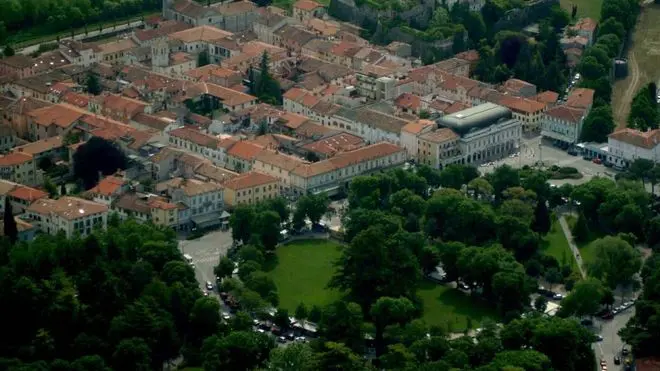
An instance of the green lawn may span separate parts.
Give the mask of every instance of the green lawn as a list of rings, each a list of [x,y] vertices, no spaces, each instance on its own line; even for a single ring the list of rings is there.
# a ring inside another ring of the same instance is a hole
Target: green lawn
[[[269,273],[277,287],[280,300],[280,307],[292,311],[302,302],[309,307],[313,305],[324,306],[340,298],[340,293],[336,291],[325,289],[334,271],[333,263],[340,257],[342,246],[336,242],[325,240],[302,240],[281,246],[277,248],[278,265]]]
[[[497,321],[497,316],[494,308],[487,303],[471,297],[458,290],[432,282],[424,281],[418,291],[418,295],[423,299],[424,314],[423,319],[430,325],[436,325],[450,332],[463,332],[467,327],[467,317],[471,318],[472,322],[472,328],[478,328],[483,320],[489,318]]]
[[[583,261],[583,265],[586,269],[592,261],[593,262],[595,255],[595,250],[592,242],[602,236],[598,233],[591,231],[587,242],[581,243],[577,243],[578,248]],[[566,217],[567,223],[572,229],[577,221],[577,217],[573,215],[567,215]]]
[[[555,257],[560,264],[565,260],[569,262],[573,268],[577,268],[566,238],[557,218],[552,215],[552,222],[551,229],[547,235],[541,240],[541,251],[547,255]]]
[[[592,18],[597,21],[600,19],[600,14],[601,10],[602,0],[560,0],[561,6],[567,11],[570,17],[573,5],[577,5],[577,17],[588,17]]]

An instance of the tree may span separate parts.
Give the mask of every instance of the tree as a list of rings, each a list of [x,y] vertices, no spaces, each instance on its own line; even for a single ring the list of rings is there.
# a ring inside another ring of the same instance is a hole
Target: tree
[[[315,369],[314,353],[308,344],[300,343],[294,343],[284,347],[277,347],[272,350],[269,357],[269,369],[280,371],[310,371]]]
[[[361,350],[364,340],[363,331],[364,333],[363,324],[364,320],[360,306],[356,303],[341,301],[337,301],[327,306],[323,311],[320,326],[320,333],[326,340],[341,342],[355,351]]]
[[[285,332],[289,329],[291,324],[289,318],[289,314],[288,310],[280,308],[276,311],[276,312],[273,318],[273,323],[277,326],[283,331]]]
[[[117,346],[112,356],[112,366],[118,370],[124,370],[147,371],[151,370],[151,360],[149,347],[143,339],[139,338],[129,338],[121,341]]]
[[[5,199],[3,219],[3,227],[4,235],[7,236],[11,243],[15,244],[18,238],[18,233],[17,224],[14,218],[12,206],[9,200],[9,197],[6,197]]]
[[[255,229],[258,233],[260,242],[266,250],[272,251],[278,243],[281,229],[281,221],[278,213],[271,211],[262,211],[256,215],[255,225]]]
[[[591,141],[599,143],[606,142],[607,140],[607,136],[614,130],[615,126],[612,115],[611,106],[607,105],[594,107],[587,116],[584,122],[581,137],[581,141]]]
[[[102,86],[97,75],[92,72],[89,72],[87,76],[86,84],[87,92],[93,95],[99,95],[102,91]]]
[[[365,364],[361,357],[354,353],[345,344],[334,342],[325,342],[320,352],[316,358],[316,369],[321,370],[346,370],[365,371],[369,369]]]
[[[363,231],[356,236],[348,247],[343,250],[342,255],[336,264],[337,271],[329,283],[329,287],[347,291],[355,301],[359,303],[366,312],[377,299],[384,296],[397,297],[403,296],[408,297],[412,296],[420,278],[420,270],[416,257],[406,244],[393,238],[388,238],[388,232],[376,225]]]
[[[299,212],[298,217],[300,219],[300,215],[304,215],[314,224],[318,224],[322,217],[327,211],[330,202],[326,193],[305,195],[299,198],[296,205],[296,212]]]
[[[57,186],[46,176],[44,180],[43,188],[44,186],[44,188],[51,198],[56,198],[58,194],[57,190]]]
[[[127,166],[127,159],[121,149],[111,142],[99,137],[92,137],[90,140],[78,147],[73,156],[74,166],[73,165],[74,176],[81,180],[85,189],[90,189],[98,183],[100,173],[105,176],[113,174],[119,170],[124,170]]]
[[[282,197],[277,197],[275,198],[268,199],[263,202],[264,207],[269,210],[277,212],[282,222],[288,222],[290,215],[289,205],[286,199]]]
[[[264,51],[261,59],[258,78],[256,79],[255,90],[255,94],[261,101],[269,104],[278,105],[282,105],[282,96],[281,89],[278,83],[271,74],[269,69],[270,67],[270,59],[268,53]]]
[[[375,302],[370,311],[370,315],[374,323],[376,330],[375,342],[376,344],[376,356],[378,357],[383,354],[384,348],[384,335],[385,327],[392,324],[396,324],[402,326],[409,322],[413,317],[415,312],[415,308],[412,302],[406,298],[401,298],[381,297]]]
[[[580,317],[585,316],[591,316],[598,311],[605,292],[603,285],[598,279],[590,278],[578,282],[570,293],[562,300],[560,309],[558,315],[563,317],[573,315]]]
[[[574,226],[572,230],[572,234],[574,238],[577,242],[588,242],[590,234],[588,223],[586,218],[584,214],[580,213]]]
[[[658,265],[658,254],[654,253],[645,265],[650,265],[649,269],[643,272],[644,282],[643,291],[635,304],[635,314],[628,322],[624,328],[619,331],[620,336],[626,343],[631,345],[633,352],[636,357],[640,357],[657,356],[658,352],[657,345],[660,338],[660,324],[657,320],[660,316],[660,307],[659,303],[660,293],[660,270],[657,269]]]
[[[547,306],[548,301],[546,297],[542,295],[538,295],[534,301],[534,309],[542,313],[545,313]]]
[[[250,205],[238,205],[230,217],[229,222],[232,232],[232,237],[234,241],[239,241],[246,244],[250,239],[253,231],[253,227],[256,216],[255,210]]]
[[[16,54],[12,46],[10,45],[6,45],[4,49],[3,53],[5,57],[10,57]]]
[[[221,338],[215,335],[207,338],[202,345],[203,365],[204,369],[210,371],[233,370],[246,370],[253,369],[265,363],[269,353],[275,346],[274,340],[270,336],[256,332],[250,331],[235,331],[226,336]]]
[[[210,64],[210,60],[208,51],[207,50],[203,50],[198,54],[197,65],[198,68]]]
[[[520,177],[518,171],[514,169],[508,165],[502,165],[504,166],[497,167],[494,172],[490,173],[486,178],[493,187],[494,193],[497,199],[501,199],[504,191],[509,188],[516,187],[520,186]]]
[[[541,234],[545,235],[550,231],[551,223],[549,211],[548,211],[545,199],[539,199],[536,204],[534,215],[534,221],[533,230]]]
[[[222,256],[219,261],[218,265],[214,267],[214,275],[220,279],[227,277],[231,277],[232,273],[235,268],[233,261],[226,256]]]
[[[634,277],[640,269],[642,264],[641,255],[638,251],[627,242],[618,237],[607,236],[593,242],[593,247],[595,251],[595,256],[593,262],[589,266],[589,272],[590,276],[601,279],[609,288],[614,289],[619,285],[626,286],[632,284]]]
[[[60,196],[65,196],[67,193],[66,187],[66,183],[62,183],[60,186]]]
[[[304,303],[301,302],[296,308],[295,310],[295,314],[294,315],[297,320],[304,320],[308,318],[308,314],[309,314],[308,310]]]

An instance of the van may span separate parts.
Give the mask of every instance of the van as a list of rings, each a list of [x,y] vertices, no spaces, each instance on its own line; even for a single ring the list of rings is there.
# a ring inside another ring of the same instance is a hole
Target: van
[[[184,258],[188,264],[192,264],[193,263],[193,259],[190,255],[186,254],[183,254]]]

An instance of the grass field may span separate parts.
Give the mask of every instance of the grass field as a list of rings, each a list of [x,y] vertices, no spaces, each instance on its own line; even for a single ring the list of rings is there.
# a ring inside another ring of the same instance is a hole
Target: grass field
[[[277,249],[278,264],[270,273],[278,289],[280,301],[280,307],[292,311],[302,302],[307,306],[317,305],[324,306],[339,298],[341,293],[325,289],[334,271],[333,263],[341,256],[341,245],[331,241],[321,240],[301,240],[282,246]]]
[[[567,260],[575,270],[577,267],[569,247],[568,242],[556,217],[552,216],[552,223],[550,232],[545,236],[541,242],[541,250],[547,255],[553,256],[561,263],[565,260]]]
[[[303,240],[282,246],[277,249],[278,262],[274,269],[269,273],[277,285],[280,301],[280,307],[293,311],[302,302],[308,306],[317,305],[324,306],[339,298],[341,293],[325,288],[334,271],[333,262],[337,260],[341,253],[341,245],[331,241],[321,240]],[[424,318],[430,325],[437,325],[454,332],[462,332],[467,328],[467,317],[472,318],[472,327],[477,328],[484,318],[496,318],[494,308],[489,308],[487,304],[474,299],[458,290],[424,280],[418,294],[424,301]]]
[[[660,14],[660,5],[654,4],[648,4],[643,6],[632,37],[632,43],[628,52],[628,75],[625,79],[617,81],[613,86],[612,107],[615,121],[619,127],[625,127],[631,101],[640,88],[652,81],[657,83],[660,79],[660,70],[657,65],[660,58]]]
[[[463,332],[467,327],[468,318],[471,318],[471,326],[473,329],[478,328],[484,319],[498,319],[494,309],[486,303],[471,297],[456,289],[451,288],[428,281],[424,281],[418,291],[418,295],[423,299],[424,305],[424,314],[423,319],[430,325],[436,325],[450,332]]]
[[[588,272],[588,267],[591,262],[593,262],[595,255],[595,250],[592,242],[602,236],[597,233],[591,232],[587,242],[581,243],[577,243],[578,248],[583,261],[584,267]],[[573,215],[567,215],[566,218],[568,224],[572,229],[577,221],[577,217]]]
[[[571,14],[572,8],[573,5],[577,5],[578,9],[577,13],[577,17],[589,17],[599,21],[601,9],[602,0],[560,0],[560,3],[563,8],[568,11],[569,15]]]

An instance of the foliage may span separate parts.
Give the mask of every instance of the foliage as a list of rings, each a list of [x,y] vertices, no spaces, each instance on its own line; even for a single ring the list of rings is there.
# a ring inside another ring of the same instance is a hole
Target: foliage
[[[592,243],[595,250],[595,257],[589,268],[589,275],[600,279],[610,288],[614,289],[619,285],[626,286],[632,284],[634,277],[640,269],[642,264],[641,255],[636,249],[627,242],[618,237],[607,236]]]
[[[657,129],[660,121],[660,112],[658,108],[657,99],[655,95],[651,96],[651,86],[646,85],[640,89],[632,100],[630,111],[627,121],[629,127],[643,131],[647,131],[653,129]]]
[[[616,125],[615,125],[612,114],[612,109],[610,105],[603,105],[592,108],[592,109],[584,120],[580,141],[588,141],[600,143],[607,141],[607,137],[614,129]]]
[[[210,60],[208,50],[203,50],[198,54],[197,61],[197,67],[201,67],[210,64]]]
[[[86,88],[88,93],[94,95],[99,95],[102,91],[103,89],[100,81],[98,76],[94,73],[93,72],[89,72],[87,76],[86,83]]]
[[[259,70],[259,75],[256,79],[254,93],[262,102],[275,105],[282,105],[282,94],[280,86],[276,79],[270,74],[270,59],[268,53],[264,50],[261,60]]]
[[[562,300],[560,309],[557,315],[564,317],[574,315],[579,317],[584,316],[591,316],[598,311],[605,293],[605,288],[599,280],[594,278],[588,278],[588,279],[577,282],[571,292]]]
[[[124,170],[127,166],[127,158],[118,146],[100,137],[92,137],[90,140],[78,147],[73,156],[74,165],[73,170],[75,177],[81,180],[85,189],[89,189],[95,186],[99,180],[99,173],[105,176],[113,174],[119,170]]]
[[[72,363],[72,369],[104,370],[107,364],[124,369],[153,369],[159,367],[166,361],[178,357],[181,346],[193,336],[193,330],[188,323],[194,303],[202,296],[193,277],[192,268],[182,261],[173,231],[146,224],[141,225],[129,220],[116,226],[110,225],[106,232],[96,231],[87,238],[41,235],[24,249],[11,251],[3,268],[0,282],[3,299],[14,303],[3,308],[3,327],[14,326],[15,321],[25,321],[16,335],[2,340],[2,356],[23,361],[42,360],[51,362],[55,356]]]

